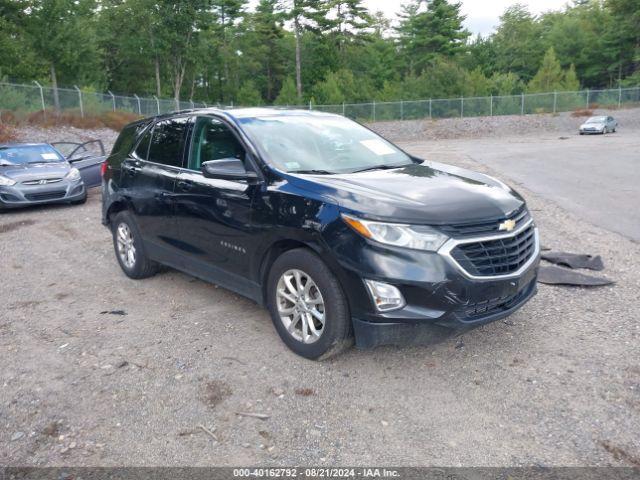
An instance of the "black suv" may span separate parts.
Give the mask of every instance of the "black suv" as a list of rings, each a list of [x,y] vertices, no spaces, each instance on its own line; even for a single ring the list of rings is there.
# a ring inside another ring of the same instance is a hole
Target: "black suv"
[[[292,350],[306,358],[326,358],[355,342],[361,347],[421,340],[443,330],[467,328],[503,318],[518,309],[535,294],[539,251],[538,231],[522,197],[497,179],[459,168],[414,158],[366,128],[343,117],[315,112],[254,109],[223,111],[206,108],[147,119],[128,125],[121,133],[103,169],[103,223],[111,227],[117,260],[127,276],[137,279],[153,276],[161,263],[215,283],[267,306],[279,335]]]

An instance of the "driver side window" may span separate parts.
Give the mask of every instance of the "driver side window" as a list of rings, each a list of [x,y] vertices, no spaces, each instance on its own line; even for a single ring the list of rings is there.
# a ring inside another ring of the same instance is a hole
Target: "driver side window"
[[[201,164],[207,161],[234,158],[244,161],[245,157],[245,152],[242,146],[233,134],[225,124],[218,120],[210,117],[197,117],[194,128],[188,165],[189,170],[201,171]]]

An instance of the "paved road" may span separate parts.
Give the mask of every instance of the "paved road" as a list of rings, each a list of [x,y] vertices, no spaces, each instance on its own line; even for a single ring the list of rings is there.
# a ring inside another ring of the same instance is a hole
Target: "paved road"
[[[408,150],[435,160],[441,155],[445,161],[452,155],[459,157],[463,155],[490,168],[508,178],[545,197],[592,223],[640,242],[640,130],[622,130],[617,133],[604,136],[586,136],[572,135],[563,139],[554,134],[544,133],[538,138],[534,137],[507,139],[452,140],[407,144]]]

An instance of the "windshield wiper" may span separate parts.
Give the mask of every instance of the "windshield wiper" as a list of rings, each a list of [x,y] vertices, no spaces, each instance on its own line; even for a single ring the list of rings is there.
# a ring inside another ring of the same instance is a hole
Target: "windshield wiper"
[[[385,170],[401,168],[408,166],[412,164],[400,165],[396,165],[380,164],[382,165],[377,165],[356,170],[351,173],[358,173],[367,171],[378,170]]]
[[[312,169],[310,170],[299,170],[289,171],[289,173],[296,174],[309,174],[328,175],[333,175],[337,173],[329,171],[325,170],[317,169]]]

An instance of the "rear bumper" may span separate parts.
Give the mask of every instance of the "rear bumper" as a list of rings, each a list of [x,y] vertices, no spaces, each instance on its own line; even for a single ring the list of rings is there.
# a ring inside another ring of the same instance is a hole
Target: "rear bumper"
[[[4,186],[0,187],[0,208],[5,209],[26,207],[36,205],[62,203],[67,203],[80,200],[88,194],[82,180],[69,182],[65,181],[54,184],[44,185],[24,186],[19,184],[12,186]]]

